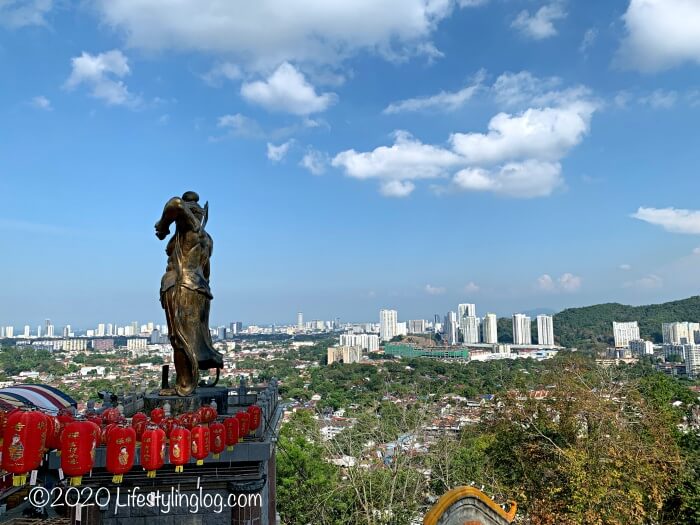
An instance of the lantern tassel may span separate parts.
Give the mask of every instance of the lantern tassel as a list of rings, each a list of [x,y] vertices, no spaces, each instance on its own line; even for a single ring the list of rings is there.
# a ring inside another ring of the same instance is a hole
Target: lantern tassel
[[[26,484],[26,474],[23,474],[19,475],[13,475],[13,486],[17,487]]]
[[[70,486],[80,486],[80,485],[82,481],[82,476],[75,476],[70,478]]]
[[[213,453],[213,457],[214,459],[218,459],[220,458],[220,454],[219,453],[215,453],[214,455]]]
[[[182,473],[184,471],[184,467],[181,465],[179,465],[175,467],[175,472],[178,473]]]
[[[197,460],[196,464],[199,466],[203,465],[204,461],[200,459],[201,460]]]
[[[150,478],[155,478],[156,476],[156,471],[154,470],[149,470],[151,471],[147,471],[147,477]]]
[[[116,484],[118,484],[122,482],[123,476],[119,474],[115,474],[112,479],[112,482]]]
[[[59,449],[56,450],[56,454],[59,458],[61,455],[61,450]]]
[[[227,451],[232,451],[234,447],[232,446],[234,445],[230,445],[228,446],[227,447]]]

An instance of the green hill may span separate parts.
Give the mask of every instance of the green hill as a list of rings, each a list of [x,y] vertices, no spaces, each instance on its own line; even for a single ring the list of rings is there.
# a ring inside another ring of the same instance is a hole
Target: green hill
[[[561,345],[569,347],[584,347],[595,343],[608,345],[613,343],[612,321],[638,321],[642,338],[658,343],[662,343],[662,323],[680,321],[700,322],[700,296],[694,296],[687,299],[658,304],[639,306],[632,306],[615,303],[610,303],[578,308],[571,308],[562,311],[554,315],[555,334]]]
[[[577,308],[569,308],[554,315],[554,326],[555,338],[561,346],[585,348],[613,345],[612,321],[638,321],[642,338],[657,343],[662,343],[662,323],[681,321],[700,322],[700,296],[694,296],[687,299],[658,304],[639,306],[633,306],[616,303],[609,303]],[[498,341],[506,343],[512,342],[512,318],[498,318]],[[536,322],[533,317],[532,331],[533,339],[536,339],[537,329]]]

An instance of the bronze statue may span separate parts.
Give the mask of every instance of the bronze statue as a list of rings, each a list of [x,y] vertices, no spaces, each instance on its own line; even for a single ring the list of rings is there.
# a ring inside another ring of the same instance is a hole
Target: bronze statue
[[[187,191],[181,198],[175,197],[166,202],[161,218],[155,225],[156,236],[163,241],[170,232],[169,227],[174,222],[177,228],[167,245],[168,264],[161,282],[160,299],[166,315],[170,340],[173,350],[176,378],[175,390],[178,395],[185,396],[192,394],[198,383],[200,370],[216,368],[216,379],[211,386],[217,383],[223,363],[222,355],[213,348],[209,327],[209,313],[212,296],[209,285],[210,262],[213,246],[213,240],[205,230],[208,217],[208,203],[200,207],[198,193]]]

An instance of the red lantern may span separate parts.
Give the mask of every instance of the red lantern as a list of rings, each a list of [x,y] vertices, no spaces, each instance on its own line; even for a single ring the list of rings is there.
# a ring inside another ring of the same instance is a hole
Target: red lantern
[[[9,416],[9,413],[12,413],[4,410],[0,410],[0,446],[2,446],[4,439],[4,433],[6,426],[7,420]]]
[[[219,459],[220,455],[224,450],[226,445],[226,431],[224,425],[219,422],[214,422],[209,425],[210,435],[210,450],[213,455],[214,459]]]
[[[197,413],[199,417],[201,422],[205,423],[209,423],[217,419],[218,415],[216,409],[209,405],[204,405],[198,409]]]
[[[229,417],[224,420],[223,424],[225,429],[225,440],[227,447],[229,451],[233,450],[235,444],[238,443],[240,437],[239,435],[240,429],[239,420],[234,417]]]
[[[60,409],[57,418],[59,422],[59,440],[60,440],[64,429],[67,425],[75,420],[74,415],[66,409]],[[61,456],[62,450],[59,448],[57,451],[57,456]]]
[[[164,431],[166,439],[169,438],[172,430],[177,423],[176,419],[172,417],[167,417],[162,420],[158,426]]]
[[[251,433],[255,433],[255,431],[259,428],[261,421],[262,414],[262,410],[260,406],[256,405],[250,405],[247,410],[250,416],[250,429]]]
[[[179,416],[178,420],[179,424],[191,430],[193,428],[200,423],[200,419],[199,414],[191,412],[187,412]]]
[[[106,470],[113,474],[112,482],[117,484],[122,482],[124,473],[128,472],[132,468],[134,461],[136,441],[136,432],[134,428],[118,426],[110,430],[107,437],[106,460]]]
[[[109,432],[114,428],[118,426],[116,423],[111,423],[101,428],[100,438],[100,442],[102,445],[106,445]]]
[[[61,436],[61,426],[59,421],[56,417],[47,415],[46,417],[47,425],[47,433],[45,447],[48,450],[56,450],[60,449],[61,445],[60,434]]]
[[[91,414],[87,416],[87,420],[99,426],[101,426],[103,422],[103,420],[101,416],[97,414]]]
[[[165,416],[165,413],[163,408],[157,407],[152,410],[150,414],[150,417],[153,422],[153,423],[158,424],[162,421]]]
[[[205,462],[203,460],[209,455],[210,449],[210,428],[204,425],[200,424],[191,429],[191,455],[197,460],[196,465],[201,465]]]
[[[243,437],[247,435],[249,431],[250,427],[250,415],[245,411],[240,411],[235,414],[235,416],[239,421],[240,428],[239,433],[241,437],[238,441],[241,441]]]
[[[39,467],[44,451],[48,428],[46,417],[43,413],[36,411],[26,411],[18,410],[11,413],[7,419],[4,435],[2,453],[2,468],[13,475],[13,486],[20,486],[26,484],[26,474]]]
[[[166,435],[164,430],[154,425],[149,425],[143,433],[141,444],[141,463],[143,467],[147,472],[147,477],[152,478],[156,477],[156,470],[163,466],[165,457],[165,441]]]
[[[62,456],[61,457],[61,468],[70,478],[70,486],[76,486],[80,485],[83,475],[89,472],[93,467],[95,455],[95,451],[100,435],[100,429],[95,424],[88,421],[75,421],[70,423],[64,428],[61,439]]]
[[[117,423],[121,417],[120,411],[116,408],[109,408],[104,410],[102,414],[103,422],[106,424]]]
[[[142,421],[148,421],[148,416],[142,412],[138,412],[133,415],[131,419],[132,425],[132,427],[135,422]]]
[[[191,446],[190,442],[191,438],[191,433],[187,428],[176,426],[172,431],[170,435],[169,459],[170,463],[176,465],[175,472],[180,473],[184,470],[184,464],[189,463],[191,452]]]
[[[136,434],[136,441],[141,441],[141,436],[143,436],[143,431],[146,430],[146,426],[148,423],[148,419],[142,419],[140,418],[135,420],[133,418],[131,421],[131,426]]]

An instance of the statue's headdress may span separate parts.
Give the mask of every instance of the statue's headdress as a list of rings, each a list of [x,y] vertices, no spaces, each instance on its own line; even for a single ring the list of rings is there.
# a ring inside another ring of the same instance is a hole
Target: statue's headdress
[[[192,191],[187,191],[182,195],[182,199],[187,205],[190,209],[200,220],[203,228],[205,226],[208,219],[208,202],[204,205],[203,209],[199,204],[199,196],[196,192]]]

